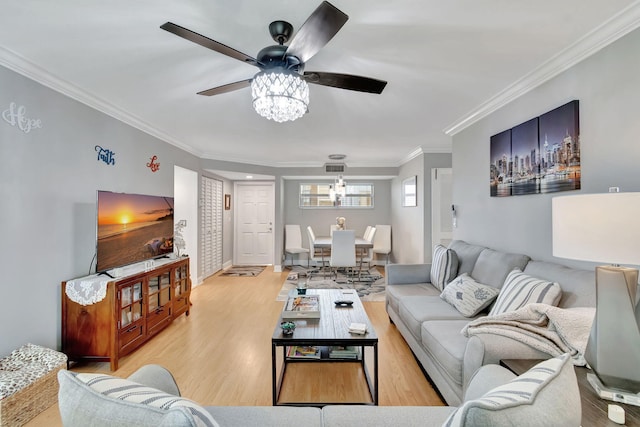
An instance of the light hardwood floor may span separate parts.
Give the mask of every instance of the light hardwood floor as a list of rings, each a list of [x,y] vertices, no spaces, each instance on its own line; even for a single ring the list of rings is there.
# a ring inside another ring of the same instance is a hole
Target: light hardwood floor
[[[274,300],[288,272],[274,273],[272,267],[268,267],[256,278],[233,277],[214,275],[192,290],[192,308],[189,316],[182,316],[138,350],[120,360],[118,370],[110,373],[108,363],[89,363],[72,366],[72,371],[101,372],[126,377],[144,364],[155,363],[165,366],[173,373],[184,397],[192,399],[203,405],[271,405],[271,336],[283,304]],[[383,302],[363,302],[365,308],[379,338],[379,405],[392,406],[421,405],[443,405],[442,400],[426,378],[399,332],[389,321]],[[333,364],[329,370],[319,366],[305,368],[306,383],[321,382],[336,393],[331,397],[339,400],[348,394],[352,379],[348,364]],[[31,427],[38,426],[56,427],[62,425],[56,404],[26,424]],[[308,393],[311,399],[317,397],[318,388],[310,387],[304,390],[283,389],[283,393]]]

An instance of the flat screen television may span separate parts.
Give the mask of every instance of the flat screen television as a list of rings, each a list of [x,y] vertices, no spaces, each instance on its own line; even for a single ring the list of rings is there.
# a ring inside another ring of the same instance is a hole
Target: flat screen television
[[[168,197],[137,194],[119,193],[98,190],[97,195],[97,222],[96,269],[97,273],[105,272],[110,269],[155,258],[161,257],[173,252],[174,214],[174,197]]]

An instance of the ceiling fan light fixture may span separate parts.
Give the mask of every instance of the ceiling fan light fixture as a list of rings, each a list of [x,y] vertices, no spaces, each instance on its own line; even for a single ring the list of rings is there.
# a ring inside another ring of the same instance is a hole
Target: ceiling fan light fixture
[[[298,73],[286,70],[272,70],[268,71],[262,71],[255,75],[251,83],[251,87],[254,109],[260,115],[266,118],[280,123],[295,120],[301,117],[308,111],[309,95],[308,84]]]

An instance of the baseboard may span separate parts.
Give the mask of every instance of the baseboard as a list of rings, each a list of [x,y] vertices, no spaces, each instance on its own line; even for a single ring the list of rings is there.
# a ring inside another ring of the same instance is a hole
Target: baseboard
[[[282,265],[278,264],[274,264],[273,267],[273,271],[276,273],[282,272]]]
[[[231,266],[232,268],[233,262],[231,261],[227,261],[222,264],[222,269],[225,270],[229,269]]]

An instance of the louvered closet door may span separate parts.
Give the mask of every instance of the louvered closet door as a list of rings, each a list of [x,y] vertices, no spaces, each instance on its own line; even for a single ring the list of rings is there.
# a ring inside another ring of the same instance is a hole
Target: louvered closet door
[[[202,278],[204,279],[222,269],[222,224],[223,190],[221,181],[202,176],[201,213],[201,250],[202,258],[201,262],[202,270]]]

